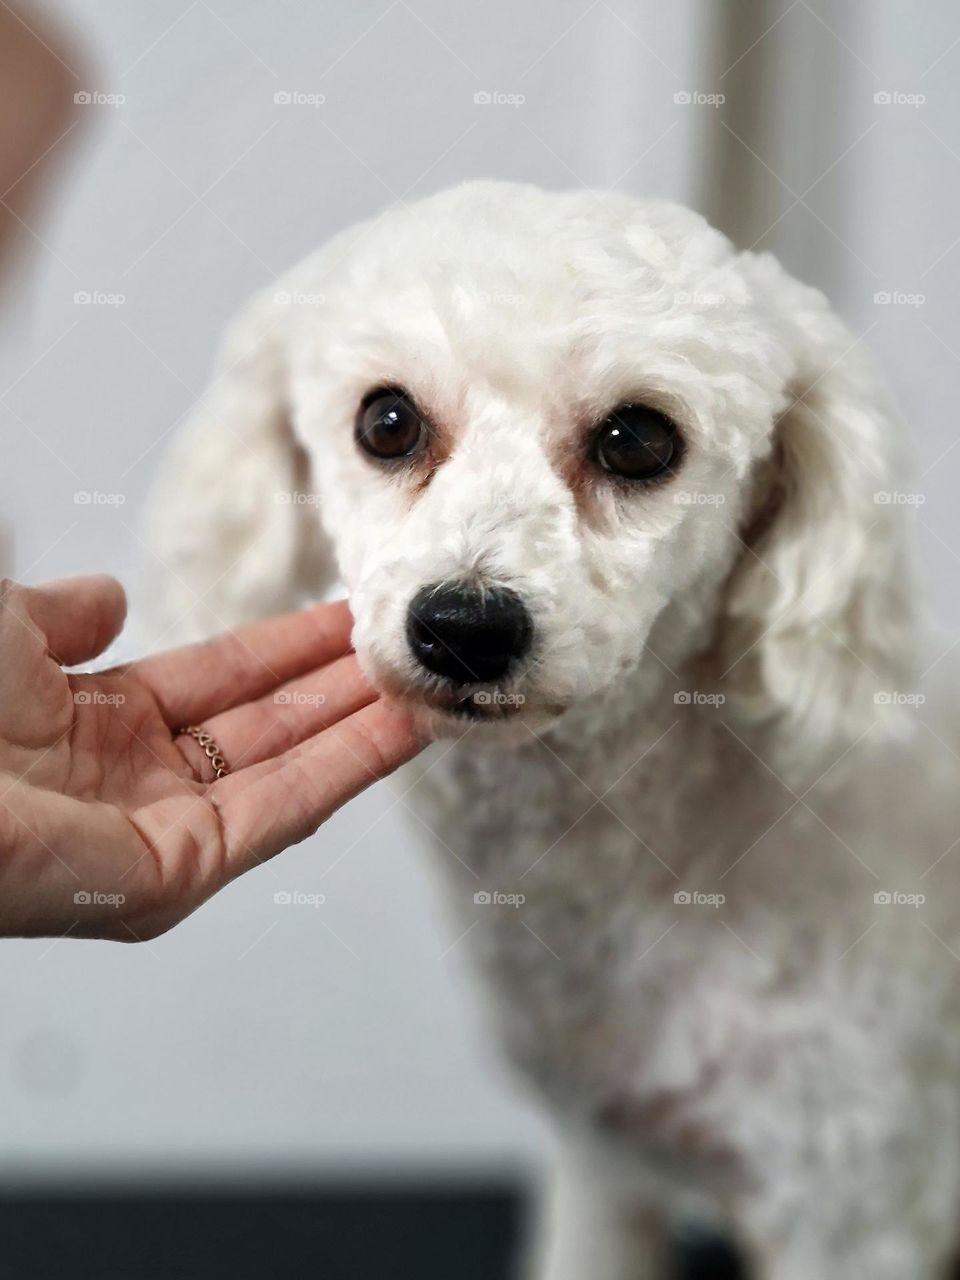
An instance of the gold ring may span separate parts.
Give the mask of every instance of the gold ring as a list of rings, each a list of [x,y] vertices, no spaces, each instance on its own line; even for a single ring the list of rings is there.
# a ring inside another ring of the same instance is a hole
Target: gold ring
[[[209,733],[200,726],[188,726],[180,731],[181,734],[192,736],[200,745],[215,771],[215,778],[219,779],[229,773],[229,767],[219,747]]]

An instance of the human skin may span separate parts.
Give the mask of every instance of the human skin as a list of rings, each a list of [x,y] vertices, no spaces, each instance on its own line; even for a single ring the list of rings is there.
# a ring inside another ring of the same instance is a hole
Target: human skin
[[[99,674],[69,674],[63,666],[86,662],[100,654],[121,629],[125,613],[125,594],[113,578],[95,575],[32,588],[5,581],[0,593],[0,934],[98,937],[140,941],[165,932],[231,880],[311,834],[339,805],[416,754],[424,743],[407,713],[381,699],[365,680],[350,647],[351,618],[345,602],[318,605]],[[223,752],[231,771],[218,779],[198,743],[178,730],[201,721]]]

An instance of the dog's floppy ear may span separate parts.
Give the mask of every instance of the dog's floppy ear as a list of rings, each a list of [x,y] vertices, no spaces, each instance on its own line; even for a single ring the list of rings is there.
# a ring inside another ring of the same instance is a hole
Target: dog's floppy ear
[[[784,340],[795,353],[786,407],[774,425],[772,451],[754,475],[754,503],[742,530],[743,548],[729,581],[720,636],[722,681],[732,705],[753,720],[776,720],[797,748],[854,740],[886,713],[894,692],[908,688],[915,629],[914,585],[903,499],[909,500],[910,475],[901,428],[887,405],[881,383],[864,350],[832,312],[822,294],[795,282],[768,256],[743,255],[757,296],[768,300],[773,323],[783,326]]]
[[[164,640],[194,638],[318,598],[334,576],[330,553],[323,539],[305,451],[297,442],[290,421],[283,345],[273,298],[259,297],[249,304],[228,331],[213,383],[173,442],[149,503],[146,527],[149,556],[145,607],[153,636]]]

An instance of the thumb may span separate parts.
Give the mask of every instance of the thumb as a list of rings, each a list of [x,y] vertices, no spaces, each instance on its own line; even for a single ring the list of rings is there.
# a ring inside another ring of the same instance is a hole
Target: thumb
[[[88,575],[67,579],[56,580],[38,587],[13,587],[14,592],[21,593],[24,611],[43,636],[47,652],[63,665],[71,665],[89,660],[100,654],[121,631],[126,615],[126,598],[122,585],[109,575]]]

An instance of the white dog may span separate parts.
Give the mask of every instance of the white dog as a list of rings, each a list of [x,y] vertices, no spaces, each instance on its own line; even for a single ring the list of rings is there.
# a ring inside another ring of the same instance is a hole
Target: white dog
[[[667,203],[485,182],[465,185],[341,234],[243,312],[207,401],[180,438],[153,506],[151,542],[163,572],[155,591],[166,617],[205,631],[319,596],[339,570],[351,596],[358,656],[375,685],[415,706],[456,743],[414,791],[434,831],[452,902],[483,972],[505,1050],[555,1112],[565,1145],[537,1264],[545,1280],[636,1280],[663,1274],[664,1228],[675,1208],[691,1197],[724,1217],[765,1280],[924,1280],[944,1273],[960,1205],[960,933],[953,896],[960,742],[940,697],[919,692],[917,669],[943,670],[937,649],[922,653],[903,513],[912,493],[900,434],[869,361],[819,293],[794,281],[769,256],[738,252],[697,215]]]

